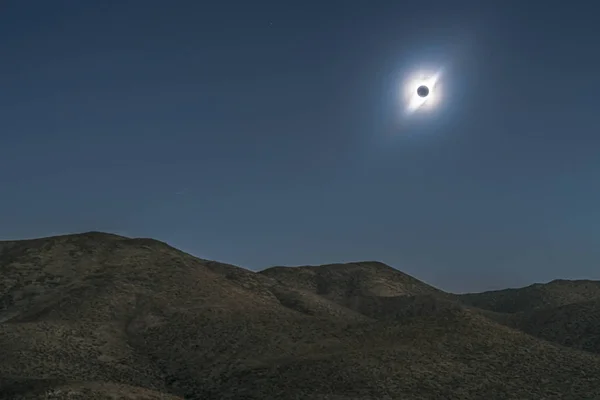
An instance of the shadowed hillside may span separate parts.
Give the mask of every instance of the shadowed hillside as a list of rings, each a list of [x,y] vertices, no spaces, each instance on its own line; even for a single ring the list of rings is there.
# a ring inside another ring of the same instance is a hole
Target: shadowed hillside
[[[594,300],[570,304],[564,306],[547,308],[527,313],[521,313],[510,319],[508,324],[537,337],[564,345],[600,354],[600,300]]]
[[[485,315],[503,315],[493,306],[486,312],[475,309],[472,294],[463,306],[455,296],[436,289],[383,264],[371,262],[295,268],[273,268],[257,273],[230,265],[198,259],[155,240],[125,238],[100,232],[32,240],[0,243],[0,392],[6,399],[127,398],[252,399],[496,399],[549,398],[576,399],[600,397],[600,355],[561,346],[495,322]],[[524,313],[521,319],[513,327],[565,345],[545,331],[531,331]],[[597,307],[591,303],[587,316]],[[572,344],[583,349],[590,346]]]
[[[432,294],[444,297],[445,293],[391,267],[379,262],[360,262],[356,263],[298,267],[275,267],[263,270],[259,274],[269,277],[287,286],[312,292],[335,301],[343,302],[347,299],[358,296],[374,296],[385,297],[423,295]]]
[[[462,295],[458,296],[459,301],[467,305],[484,309],[483,314],[496,321],[513,328],[520,330],[536,337],[562,345],[600,354],[600,282],[596,281],[582,280],[578,281],[556,280],[545,284],[536,284],[523,288]]]
[[[460,302],[487,310],[504,313],[528,312],[545,308],[554,307],[558,307],[566,305],[600,298],[600,281],[579,280],[581,281],[556,280],[546,284],[536,284],[522,288],[516,289],[509,289],[479,293],[459,295]]]

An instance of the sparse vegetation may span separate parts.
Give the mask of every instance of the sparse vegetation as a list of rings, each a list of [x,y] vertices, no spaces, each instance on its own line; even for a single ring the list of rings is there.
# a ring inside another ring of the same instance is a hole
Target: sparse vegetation
[[[130,239],[98,232],[32,240],[0,243],[0,395],[8,399],[339,399],[600,399],[600,350],[599,345],[600,283],[560,281],[513,290],[456,296],[439,290],[383,264],[372,262],[291,268],[276,267],[256,273],[229,265],[198,259],[151,239]]]

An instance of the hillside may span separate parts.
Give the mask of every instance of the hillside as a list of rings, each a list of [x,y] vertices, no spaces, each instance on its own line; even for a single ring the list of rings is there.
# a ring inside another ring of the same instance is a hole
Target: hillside
[[[431,294],[445,296],[443,292],[391,267],[379,262],[359,262],[346,264],[333,264],[320,266],[288,267],[273,267],[259,272],[259,274],[269,277],[287,286],[309,291],[332,300],[343,302],[350,298],[358,296],[370,296],[387,297],[413,295],[422,295]]]
[[[93,232],[84,234],[0,243],[0,391],[7,399],[90,398],[289,399],[446,399],[600,398],[600,355],[563,346],[530,335],[561,342],[529,328],[523,313],[507,327],[485,316],[500,312],[475,310],[473,294],[462,306],[458,297],[438,290],[384,264],[372,262],[296,268],[272,268],[256,273],[235,266],[195,258],[161,242]]]
[[[536,284],[522,288],[461,295],[457,297],[458,301],[466,305],[482,309],[481,313],[498,322],[509,327],[520,330],[533,336],[565,346],[600,354],[600,282],[596,281],[582,280],[576,281],[556,280],[545,284]]]
[[[600,298],[600,281],[581,280],[579,281],[555,280],[546,284],[536,284],[522,288],[501,290],[470,294],[459,295],[460,302],[479,308],[496,312],[506,313],[529,312],[545,308],[565,306],[566,305]]]
[[[558,307],[551,307],[531,312],[514,315],[507,324],[534,336],[566,346],[600,354],[600,300],[591,300]]]

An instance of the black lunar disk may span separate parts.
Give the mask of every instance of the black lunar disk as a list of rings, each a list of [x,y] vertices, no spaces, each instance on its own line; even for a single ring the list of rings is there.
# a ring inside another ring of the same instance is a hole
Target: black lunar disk
[[[422,85],[417,88],[417,92],[418,96],[423,98],[428,96],[428,95],[430,91],[428,87],[424,85]]]

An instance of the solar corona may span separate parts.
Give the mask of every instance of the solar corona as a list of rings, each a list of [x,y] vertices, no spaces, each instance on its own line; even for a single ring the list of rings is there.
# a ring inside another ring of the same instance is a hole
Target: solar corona
[[[408,114],[434,109],[438,105],[440,98],[440,73],[431,73],[419,72],[405,80],[402,87],[403,95],[403,104],[405,113]]]

